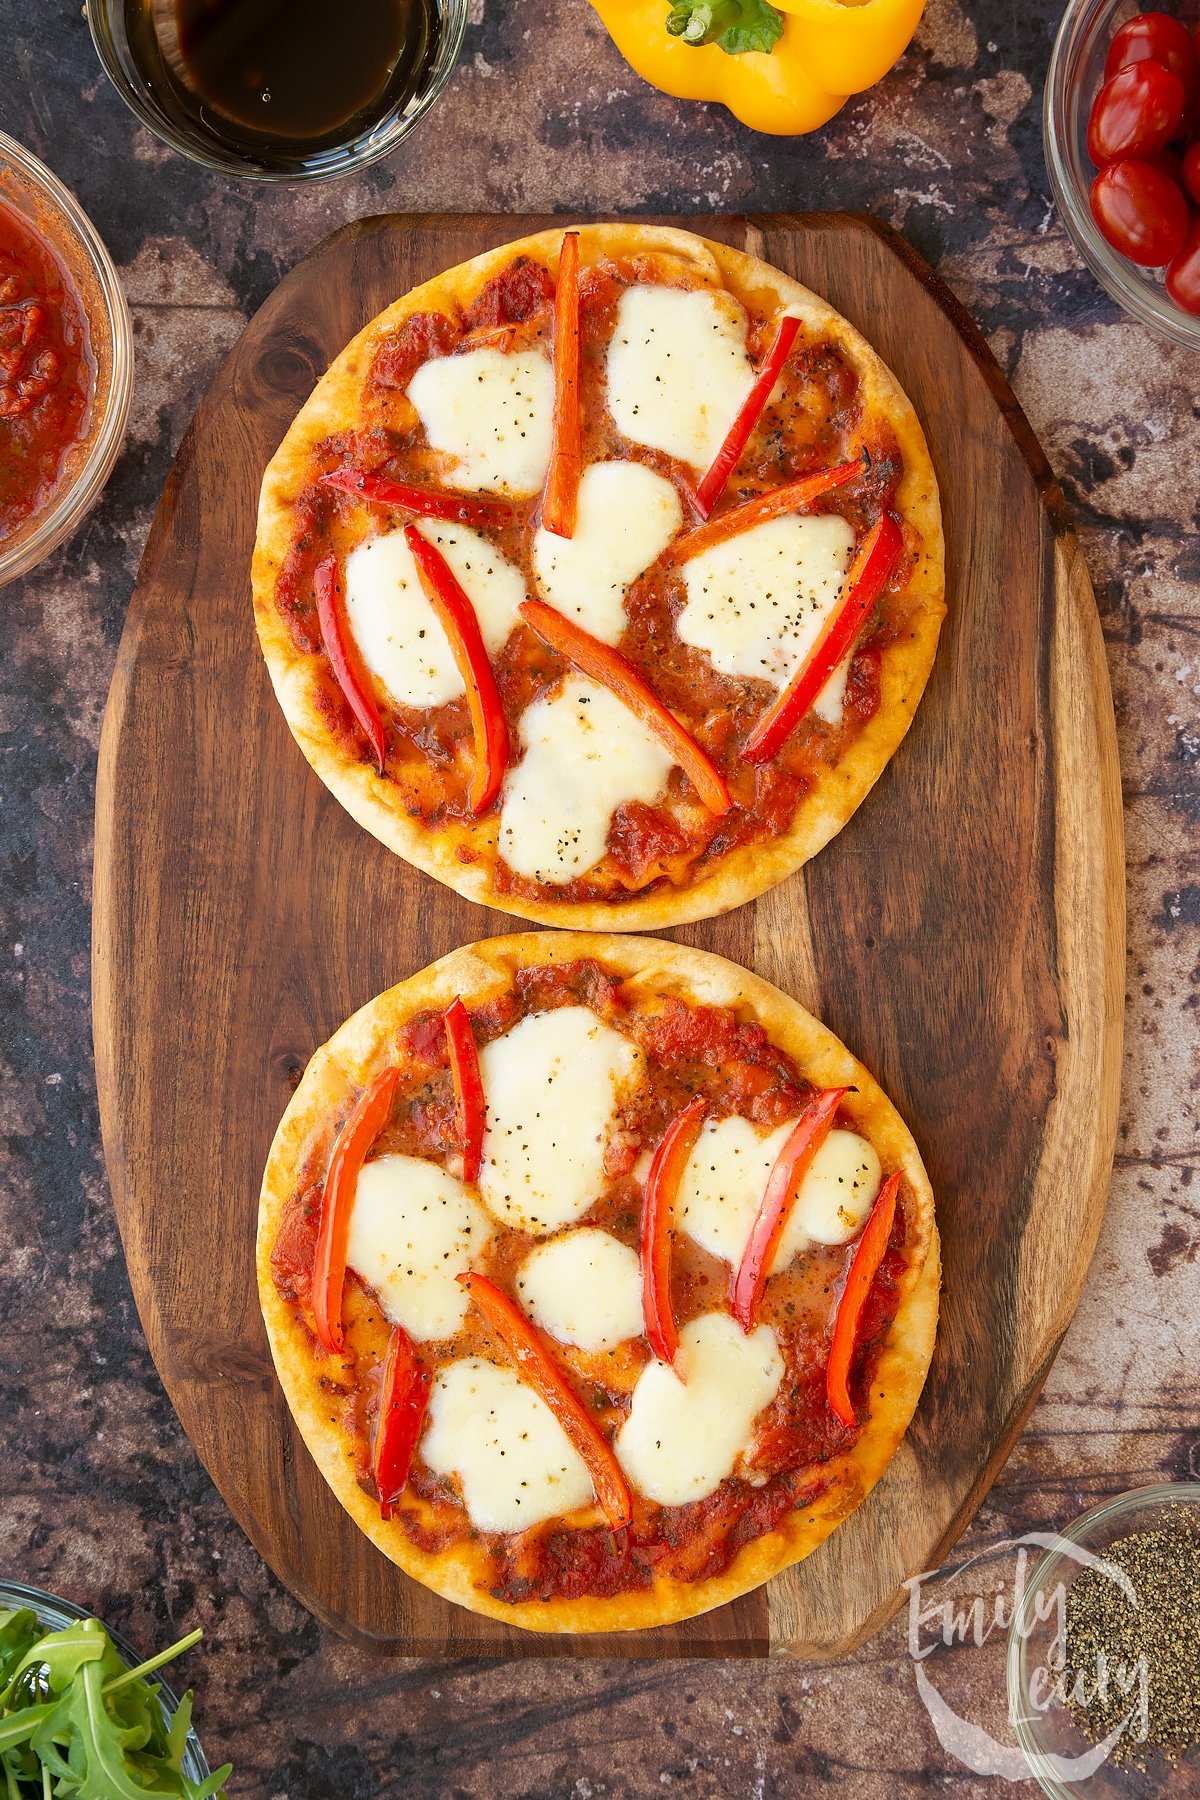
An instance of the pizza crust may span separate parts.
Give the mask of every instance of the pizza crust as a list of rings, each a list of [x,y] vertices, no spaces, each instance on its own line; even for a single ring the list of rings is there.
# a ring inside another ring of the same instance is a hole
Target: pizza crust
[[[409,1575],[446,1598],[482,1614],[538,1632],[594,1632],[649,1628],[695,1616],[739,1597],[811,1553],[863,1499],[886,1469],[909,1425],[928,1371],[937,1325],[940,1261],[932,1190],[912,1136],[878,1084],[831,1032],[779,989],[724,958],[664,940],[570,933],[529,933],[487,940],[453,952],[362,1007],[314,1054],[276,1132],[261,1189],[257,1247],[259,1296],[276,1369],[296,1425],[317,1466],[352,1519],[381,1552]],[[342,1431],[333,1423],[316,1377],[310,1337],[274,1284],[270,1257],[284,1208],[296,1187],[298,1170],[330,1130],[330,1120],[390,1059],[398,1030],[419,1011],[444,1009],[458,995],[471,1009],[509,989],[513,968],[568,962],[592,957],[650,994],[674,993],[691,1002],[747,1010],[817,1086],[849,1085],[858,1090],[848,1108],[889,1168],[902,1168],[915,1206],[912,1255],[900,1291],[900,1304],[883,1346],[867,1422],[853,1446],[828,1464],[829,1487],[812,1505],[785,1516],[778,1528],[744,1547],[722,1575],[689,1583],[663,1579],[650,1588],[606,1598],[558,1599],[505,1604],[478,1587],[468,1543],[431,1555],[415,1547],[398,1523],[381,1519],[378,1503],[358,1485]]]
[[[680,267],[715,284],[728,277],[747,292],[764,291],[835,342],[858,373],[865,404],[883,411],[895,434],[906,465],[896,508],[924,545],[905,595],[913,615],[908,640],[891,646],[882,661],[880,706],[833,768],[820,769],[788,832],[773,840],[739,846],[692,883],[617,902],[534,900],[496,891],[490,872],[498,837],[498,815],[474,824],[450,820],[433,831],[407,817],[397,788],[331,739],[311,699],[313,659],[297,650],[275,605],[275,582],[292,540],[290,506],[305,484],[312,448],[352,419],[379,340],[417,312],[465,310],[485,284],[521,254],[555,269],[563,233],[556,228],[509,243],[440,274],[399,299],[364,328],[333,363],[296,419],[263,477],[253,567],[256,627],[277,697],[293,735],[313,769],[356,821],[393,851],[470,900],[543,924],[586,930],[649,931],[713,916],[742,905],[783,880],[818,852],[852,816],[904,738],[931,670],[945,609],[944,546],[936,478],[917,416],[895,378],[866,340],[823,300],[780,271],[744,252],[667,226],[628,224],[578,227],[583,258],[655,253],[678,259]]]

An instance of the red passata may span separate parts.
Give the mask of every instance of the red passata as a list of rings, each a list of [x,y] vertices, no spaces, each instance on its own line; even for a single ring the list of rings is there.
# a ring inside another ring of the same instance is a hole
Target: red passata
[[[1154,155],[1182,133],[1187,97],[1181,78],[1159,63],[1148,61],[1127,66],[1102,85],[1092,106],[1087,133],[1088,155],[1098,168],[1123,157]]]
[[[1138,264],[1156,268],[1170,262],[1182,251],[1188,232],[1188,206],[1181,191],[1168,175],[1147,161],[1128,157],[1103,169],[1093,182],[1090,198],[1092,214],[1101,233],[1114,249]]]
[[[1168,294],[1179,307],[1190,314],[1200,316],[1200,219],[1193,219],[1184,245],[1167,267],[1165,283]]]

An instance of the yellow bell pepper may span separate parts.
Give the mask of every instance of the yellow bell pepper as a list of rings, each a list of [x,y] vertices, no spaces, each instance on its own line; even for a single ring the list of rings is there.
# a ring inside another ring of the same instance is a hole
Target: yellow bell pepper
[[[838,111],[847,97],[876,83],[903,53],[919,22],[926,0],[774,0],[675,0],[590,0],[620,50],[635,71],[657,88],[679,98],[717,100],[753,129],[779,135],[799,135],[818,129]]]

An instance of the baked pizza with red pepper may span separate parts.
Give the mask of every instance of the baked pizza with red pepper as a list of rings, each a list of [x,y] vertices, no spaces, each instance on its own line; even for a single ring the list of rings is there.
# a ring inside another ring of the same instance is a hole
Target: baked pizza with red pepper
[[[276,1367],[298,1429],[338,1499],[374,1544],[410,1575],[465,1607],[539,1631],[645,1628],[697,1614],[742,1594],[809,1553],[858,1505],[887,1466],[911,1419],[934,1348],[940,1262],[932,1192],[911,1136],[876,1082],[832,1034],[777,989],[725,960],[672,943],[606,934],[530,934],[492,939],[458,951],[363,1007],[313,1058],[279,1127],[263,1179],[257,1281]]]
[[[878,355],[840,315],[785,274],[727,246],[654,225],[608,225],[539,233],[451,270],[400,299],[366,327],[334,362],[295,421],[263,479],[253,593],[260,640],[287,722],[313,768],[358,821],[399,854],[470,898],[537,921],[573,927],[643,929],[715,914],[762,893],[815,853],[854,811],[904,736],[931,669],[944,610],[943,543],[936,481],[916,414]]]

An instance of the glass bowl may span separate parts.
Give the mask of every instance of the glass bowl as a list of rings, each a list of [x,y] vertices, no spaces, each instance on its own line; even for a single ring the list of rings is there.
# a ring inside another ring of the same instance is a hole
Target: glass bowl
[[[15,1581],[0,1580],[0,1610],[29,1608],[48,1629],[59,1629],[96,1616],[65,1599]],[[189,1779],[198,1783],[207,1779],[211,1770],[194,1730],[189,1730],[183,1757],[183,1771]],[[165,1720],[169,1722],[178,1709],[178,1698],[164,1680],[161,1671],[156,1671],[151,1678],[160,1688],[158,1699]],[[106,1630],[118,1652],[129,1668],[137,1667],[144,1659],[113,1627],[105,1625]]]
[[[46,505],[0,545],[0,586],[28,572],[76,530],[105,487],[122,445],[128,417],[133,377],[133,336],[124,292],[109,254],[81,206],[55,176],[17,142],[0,131],[0,200],[22,217],[57,256],[77,292],[88,323],[94,367],[94,386],[84,438],[68,452],[59,480]]]
[[[105,71],[132,112],[163,142],[203,166],[226,175],[262,181],[320,181],[360,170],[391,152],[411,132],[446,88],[459,56],[467,22],[469,0],[431,0],[434,44],[432,56],[415,92],[342,142],[301,152],[282,146],[277,154],[255,158],[249,151],[223,136],[216,118],[201,106],[195,119],[171,107],[167,83],[156,84],[141,67],[134,53],[129,0],[86,0],[85,10],[94,43]]]
[[[1089,193],[1096,171],[1086,151],[1088,111],[1103,79],[1103,67],[1111,39],[1118,27],[1147,7],[1132,0],[1071,0],[1065,11],[1051,55],[1044,93],[1043,130],[1046,162],[1059,215],[1085,263],[1108,294],[1126,312],[1166,339],[1189,348],[1200,349],[1200,317],[1183,312],[1168,296],[1161,278],[1124,258],[1106,243],[1090,214]],[[1169,6],[1190,24],[1192,8]]]
[[[1089,1772],[1085,1760],[1095,1748],[1057,1695],[1044,1703],[1038,1698],[1045,1684],[1041,1677],[1055,1670],[1063,1607],[1073,1581],[1086,1564],[1079,1556],[1101,1557],[1118,1539],[1163,1525],[1170,1507],[1194,1509],[1200,1522],[1200,1483],[1165,1483],[1132,1490],[1088,1511],[1059,1534],[1061,1547],[1052,1548],[1036,1567],[1018,1597],[1008,1637],[1006,1667],[1009,1715],[1016,1737],[1043,1792],[1057,1800],[1145,1800],[1165,1793],[1181,1793],[1180,1774],[1195,1778],[1194,1794],[1200,1786],[1200,1754],[1174,1765],[1148,1747],[1134,1746],[1136,1761],[1145,1761],[1145,1768],[1118,1764],[1107,1758]]]

